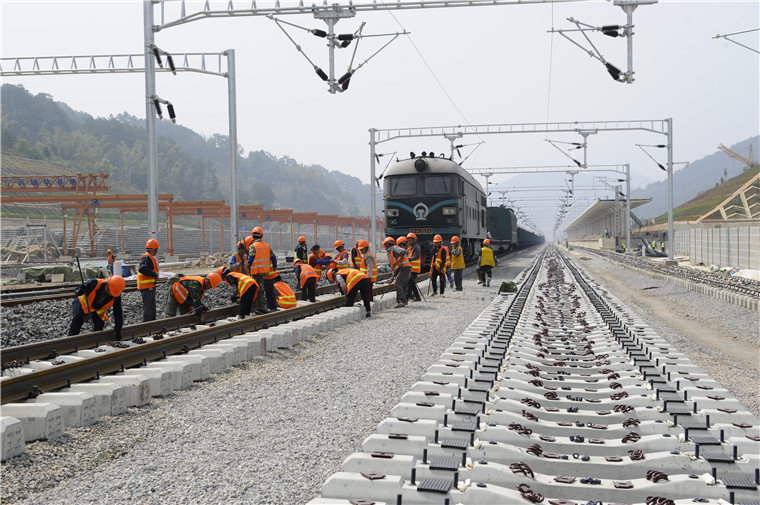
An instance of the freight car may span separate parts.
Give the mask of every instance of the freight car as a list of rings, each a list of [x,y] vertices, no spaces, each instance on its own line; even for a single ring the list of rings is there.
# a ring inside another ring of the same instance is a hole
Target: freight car
[[[519,248],[527,247],[540,244],[544,242],[544,237],[521,227],[517,223],[517,218],[513,210],[500,205],[499,207],[488,207],[487,211],[488,219],[488,230],[491,236],[491,242],[494,249],[498,252],[505,252]]]
[[[411,232],[415,234],[422,249],[423,264],[429,263],[433,237],[437,234],[443,236],[444,246],[448,244],[453,235],[459,236],[466,259],[475,258],[483,241],[487,237],[486,196],[480,184],[455,161],[423,152],[421,156],[411,154],[409,159],[399,161],[388,168],[384,177],[384,209],[386,224],[386,235],[394,238]]]

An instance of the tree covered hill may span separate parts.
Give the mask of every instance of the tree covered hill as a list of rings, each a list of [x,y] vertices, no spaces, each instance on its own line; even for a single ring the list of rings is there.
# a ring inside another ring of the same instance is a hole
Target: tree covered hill
[[[106,118],[94,118],[88,114],[77,111],[43,93],[32,95],[22,86],[4,84],[1,91],[2,103],[1,146],[4,154],[52,162],[78,173],[108,173],[112,193],[145,193],[147,189],[147,143],[144,120],[124,113]],[[369,206],[358,202],[367,200],[354,197],[369,194],[369,188],[357,178],[316,165],[303,165],[288,157],[278,158],[262,150],[245,153],[238,147],[239,204],[261,204],[266,208],[291,208],[297,211],[356,216],[369,214]],[[229,200],[229,137],[217,134],[206,138],[185,127],[167,122],[158,122],[159,193],[173,193],[178,200]]]

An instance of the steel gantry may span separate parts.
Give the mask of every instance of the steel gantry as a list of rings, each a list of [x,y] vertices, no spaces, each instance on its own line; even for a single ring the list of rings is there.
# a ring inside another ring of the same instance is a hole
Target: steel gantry
[[[376,145],[401,138],[424,137],[442,137],[446,139],[459,138],[465,135],[486,135],[542,133],[576,133],[584,137],[584,144],[588,135],[606,132],[639,131],[665,136],[667,140],[661,147],[667,148],[668,204],[668,251],[669,259],[673,260],[673,249],[670,245],[673,236],[673,118],[649,120],[585,121],[538,123],[493,124],[477,125],[436,126],[384,129],[370,128],[370,169],[371,181],[375,180]],[[376,204],[376,197],[373,189],[370,196],[372,209]],[[574,168],[586,168],[585,157],[584,162]],[[485,172],[492,172],[489,167]]]

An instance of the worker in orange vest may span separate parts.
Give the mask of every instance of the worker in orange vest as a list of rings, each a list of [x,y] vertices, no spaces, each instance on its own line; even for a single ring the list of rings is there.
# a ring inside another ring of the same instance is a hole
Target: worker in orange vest
[[[390,265],[394,273],[392,279],[396,279],[396,297],[397,303],[394,308],[404,308],[407,304],[407,295],[408,283],[410,282],[412,266],[408,258],[406,249],[395,245],[395,241],[392,237],[388,237],[384,240],[383,245],[387,252]]]
[[[347,268],[334,268],[327,271],[326,275],[328,279],[337,283],[342,294],[346,295],[346,301],[345,306],[349,307],[355,304],[357,293],[361,294],[365,310],[365,317],[371,317],[371,308],[369,296],[369,280],[367,275],[358,270]]]
[[[345,249],[345,245],[343,241],[337,239],[334,244],[335,249],[337,253],[334,257],[335,268],[336,267],[340,269],[350,267],[350,256],[349,251]]]
[[[111,275],[114,275],[114,265],[115,259],[117,255],[113,253],[111,249],[108,249],[107,252],[108,256],[107,261],[108,266],[108,270]]]
[[[411,300],[416,302],[421,301],[420,295],[416,281],[417,276],[421,273],[421,250],[420,246],[417,242],[417,238],[416,234],[410,232],[407,236],[408,242],[408,257],[412,267],[411,280],[408,289],[408,296]]]
[[[318,244],[315,244],[311,249],[311,253],[308,259],[308,263],[314,270],[317,275],[317,282],[321,277],[322,270],[329,265],[333,258],[326,256],[324,252]]]
[[[448,256],[448,248],[442,245],[442,239],[441,235],[435,234],[433,241],[433,255],[431,259],[430,277],[432,285],[432,292],[430,296],[435,296],[438,290],[437,287],[437,282],[440,278],[440,295],[443,296],[445,290],[447,265],[449,261]]]
[[[247,264],[248,258],[248,249],[253,239],[250,235],[236,244],[238,248],[236,253],[230,257],[229,266],[230,271],[250,275],[250,271]]]
[[[196,276],[188,276],[182,277],[171,285],[167,298],[165,310],[165,317],[174,317],[179,309],[180,316],[192,311],[199,316],[209,309],[201,303],[206,289],[215,289],[221,281],[221,276],[215,272],[211,272],[204,277]]]
[[[231,300],[234,304],[239,301],[240,305],[239,316],[242,318],[251,314],[252,306],[259,293],[260,287],[251,276],[237,272],[232,272],[228,267],[219,267],[217,274],[231,287],[237,291],[232,295]]]
[[[369,277],[369,298],[371,302],[374,299],[373,286],[377,279],[377,262],[375,256],[369,249],[369,243],[365,240],[361,240],[357,242],[357,247],[361,256],[361,260],[359,266],[359,270]]]
[[[350,256],[350,268],[360,269],[361,265],[361,261],[362,257],[360,252],[359,241],[356,241],[355,246],[351,249]]]
[[[156,239],[149,239],[146,243],[146,251],[141,258],[138,268],[137,279],[137,288],[141,295],[143,304],[143,322],[156,320],[156,295],[155,291],[156,281],[159,276],[159,268],[156,256],[160,245]]]
[[[301,290],[301,299],[304,301],[308,300],[315,303],[315,292],[318,276],[313,267],[308,264],[303,262],[299,257],[294,260],[294,271],[295,275],[298,280]]]
[[[78,335],[84,322],[85,317],[92,314],[93,328],[95,332],[103,330],[105,322],[109,320],[107,309],[113,306],[115,339],[121,340],[121,330],[123,326],[123,318],[122,305],[120,296],[125,286],[124,277],[118,276],[111,276],[108,280],[100,279],[94,279],[86,281],[74,290],[77,297],[73,302],[72,307],[73,315],[69,330],[68,335]]]
[[[255,301],[255,307],[258,312],[264,313],[268,312],[268,300],[270,296],[274,298],[274,293],[267,291],[265,284],[265,279],[271,272],[277,268],[277,259],[268,243],[263,241],[263,230],[259,227],[254,227],[251,233],[253,240],[249,249],[249,254],[248,265],[250,269],[250,274],[256,281],[259,286],[264,286],[263,297],[261,292]]]

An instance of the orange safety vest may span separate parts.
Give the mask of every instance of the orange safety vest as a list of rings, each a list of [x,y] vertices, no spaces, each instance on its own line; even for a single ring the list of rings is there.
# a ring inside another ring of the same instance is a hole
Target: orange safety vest
[[[323,266],[318,264],[312,265],[311,264],[312,256],[316,260],[321,259],[320,256],[314,253],[311,253],[309,257],[309,264],[313,269],[317,276],[317,280],[321,279],[321,275],[323,268]]]
[[[336,272],[345,278],[347,286],[346,289],[346,294],[351,291],[351,290],[360,280],[369,278],[363,272],[348,268],[343,268],[345,269],[341,269]]]
[[[348,268],[350,265],[350,260],[349,251],[345,250],[341,251],[335,259],[335,263],[338,268]]]
[[[265,276],[265,280],[270,280],[275,278],[279,275],[280,275],[278,271],[275,269],[273,269],[270,273]]]
[[[250,288],[255,285],[257,292],[259,288],[258,283],[251,277],[247,275],[241,273],[235,272],[230,272],[227,276],[232,276],[238,280],[237,284],[237,288],[238,296],[242,297],[246,291]],[[254,299],[257,297],[254,295]]]
[[[377,262],[375,257],[373,253],[369,251],[361,258],[360,269],[361,272],[368,276],[373,284],[377,279]],[[366,255],[370,255],[374,260],[374,266],[371,275],[368,275],[368,269],[364,259]]]
[[[411,265],[412,265],[412,273],[420,273],[421,271],[421,253],[420,256],[416,259],[411,259],[409,260]],[[410,256],[413,251],[415,246],[412,246],[408,248],[408,256],[409,254]]]
[[[250,270],[252,275],[267,274],[272,270],[273,266],[271,262],[271,248],[267,243],[260,241],[254,241],[251,246],[256,251],[252,261]]]
[[[276,302],[281,308],[286,309],[292,308],[297,306],[296,298],[294,293],[288,285],[284,282],[281,281],[274,284],[274,287],[277,291]]]
[[[115,256],[116,257],[113,253],[109,253],[107,262],[109,263],[107,264],[114,264],[115,260]]]
[[[248,269],[247,263],[247,259],[248,259],[247,255],[243,253],[238,252],[233,255],[236,264],[241,265],[230,270],[233,272],[242,273],[247,275],[250,273]]]
[[[446,246],[442,246],[441,248],[446,250],[446,255],[447,257],[444,272],[449,271],[451,267],[451,256],[449,248]]]
[[[394,272],[398,272],[400,268],[409,266],[411,268],[411,264],[409,260],[407,255],[400,256],[397,258],[393,252],[394,248],[399,246],[394,246],[389,253],[389,260],[391,267]]]
[[[138,270],[137,277],[137,284],[138,290],[146,289],[155,288],[156,278],[148,276],[141,274]],[[146,252],[141,258],[142,263],[142,257],[149,256],[153,264],[153,271],[158,275],[159,269],[158,264],[154,256]]]
[[[448,250],[445,246],[441,246],[435,256],[435,260],[431,263],[431,267],[430,272],[432,273],[433,269],[437,270],[441,273],[446,273],[446,267],[449,263],[448,258],[448,254],[447,255],[447,259],[446,263],[443,263],[442,255],[442,251],[446,250],[447,254]]]
[[[302,290],[307,280],[312,277],[318,280],[320,276],[316,272],[311,266],[306,264],[302,264],[299,278],[300,282],[300,286]]]
[[[172,285],[172,291],[177,302],[181,304],[184,304],[188,298],[189,292],[186,287],[179,283],[182,281],[187,280],[192,280],[200,283],[201,287],[204,287],[205,278],[198,276],[185,276],[180,279],[180,281],[176,282]],[[204,292],[202,288],[201,293],[201,298],[202,300]]]
[[[99,309],[96,309],[93,305],[96,295],[97,290],[101,288],[102,285],[107,283],[107,281],[102,279],[98,279],[96,287],[87,295],[83,294],[78,297],[84,313],[87,314],[94,311],[104,322],[110,320],[106,313],[107,309],[112,306],[114,302],[114,298],[113,298]]]

